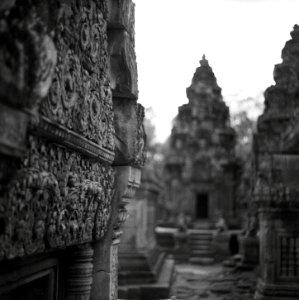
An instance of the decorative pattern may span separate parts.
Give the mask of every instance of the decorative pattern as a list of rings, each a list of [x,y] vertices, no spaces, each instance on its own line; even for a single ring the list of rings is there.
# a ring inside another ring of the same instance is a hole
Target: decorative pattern
[[[80,134],[104,148],[113,151],[114,147],[113,133],[114,135],[113,123],[112,100],[108,76],[108,54],[107,50],[108,46],[107,37],[106,6],[104,1],[80,0],[80,5],[75,1],[61,1],[61,8],[58,20],[54,29],[54,40],[58,54],[56,67],[52,85],[49,94],[48,98],[41,103],[40,111],[43,115],[56,122]]]
[[[117,300],[118,298],[118,243],[115,244],[113,243],[110,248],[110,272],[111,276],[110,283],[110,300]]]
[[[29,140],[29,150],[16,177],[2,195],[0,203],[0,212],[5,212],[0,217],[1,230],[0,235],[0,259],[17,257],[56,248],[64,247],[79,243],[100,239],[106,232],[111,211],[111,202],[114,184],[114,173],[112,167],[85,159],[81,155],[51,144],[47,144],[31,136]]]
[[[298,80],[299,61],[298,57],[299,37],[299,26],[295,25],[291,34],[292,39],[288,41],[282,51],[282,63],[275,65],[274,74],[275,85],[266,89],[265,94],[265,108],[264,113],[258,118],[258,143],[256,144],[261,151],[276,152],[285,151],[294,147],[292,140],[292,132],[298,123],[298,87],[299,89]]]
[[[72,253],[70,264],[68,268],[67,273],[66,300],[90,300],[90,295],[91,287],[93,280],[92,276],[93,272],[93,256],[94,252],[92,248],[89,244],[85,244],[77,247]]]
[[[299,237],[291,237],[283,236],[285,237],[280,237],[280,276],[283,277],[299,277]]]
[[[67,129],[67,128],[52,121],[44,117],[40,117],[36,125],[31,121],[31,132],[41,136],[46,137],[50,140],[77,151],[88,157],[105,162],[112,163],[115,156],[114,152],[108,150],[91,141],[75,132]]]
[[[197,193],[210,193],[207,208],[208,221],[217,220],[220,211],[228,223],[235,213],[233,207],[236,207],[236,199],[234,190],[236,183],[237,162],[235,152],[235,146],[236,132],[230,127],[229,116],[229,109],[223,100],[221,93],[221,89],[218,84],[214,72],[204,54],[200,62],[200,66],[196,68],[191,84],[186,90],[188,103],[178,107],[178,114],[174,120],[170,141],[170,150],[166,159],[167,181],[170,191],[171,206],[170,213],[177,216],[183,212],[193,218],[197,218],[195,209],[197,200]]]
[[[29,1],[24,1],[12,10],[12,14],[6,13],[7,18],[1,18],[0,33],[0,94],[1,102],[6,102],[6,104],[27,109],[34,109],[41,99],[46,96],[51,84],[56,62],[56,52],[53,41],[46,31],[46,27],[42,22],[38,15],[37,10]]]
[[[143,123],[144,115],[144,109],[142,105],[138,104],[136,104],[137,125],[137,136],[135,140],[135,148],[134,163],[132,163],[136,166],[144,166],[146,159],[146,153],[145,148],[146,140],[146,136]]]

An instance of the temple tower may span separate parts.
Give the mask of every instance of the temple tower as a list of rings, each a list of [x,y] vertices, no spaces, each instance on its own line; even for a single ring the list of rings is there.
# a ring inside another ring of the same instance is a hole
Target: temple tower
[[[233,220],[235,210],[234,196],[235,132],[230,126],[229,109],[222,98],[221,91],[209,62],[203,55],[200,65],[195,72],[191,84],[186,90],[188,103],[179,107],[179,112],[175,119],[170,139],[170,154],[166,163],[167,179],[174,212],[178,214],[182,212],[200,227],[211,227],[221,214],[228,221]]]
[[[299,289],[298,285],[299,279],[299,206],[298,199],[299,141],[298,137],[299,120],[298,116],[299,106],[299,56],[298,52],[299,44],[299,26],[295,25],[291,35],[291,40],[287,41],[282,51],[282,63],[276,65],[274,69],[274,76],[275,84],[265,90],[265,109],[258,121],[258,130],[254,140],[255,162],[255,176],[254,199],[258,206],[260,248],[260,258],[261,274],[255,299],[272,300],[299,299]]]

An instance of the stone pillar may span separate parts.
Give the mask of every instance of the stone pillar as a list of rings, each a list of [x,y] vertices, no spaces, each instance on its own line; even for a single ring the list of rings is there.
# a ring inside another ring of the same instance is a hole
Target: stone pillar
[[[118,294],[118,249],[122,232],[121,228],[127,217],[126,205],[134,197],[136,189],[139,187],[141,174],[141,169],[129,166],[119,166],[115,168],[116,176],[115,185],[116,187],[113,198],[113,208],[112,206],[113,215],[110,221],[113,225],[104,240],[95,244],[94,247],[95,251],[94,268],[94,282],[91,297],[92,300],[117,300]]]
[[[119,252],[119,297],[123,299],[142,299],[149,296],[153,299],[163,299],[169,297],[170,283],[173,272],[174,262],[172,258],[167,258],[166,253],[157,247],[155,239],[155,230],[157,203],[159,195],[162,189],[161,183],[155,176],[154,171],[149,166],[144,169],[142,174],[141,185],[134,199],[131,199],[128,205],[128,220],[124,226],[124,233],[122,237]]]
[[[118,294],[118,253],[119,239],[122,233],[121,226],[125,221],[127,214],[125,207],[128,201],[134,197],[135,191],[140,183],[140,172],[145,160],[144,145],[145,147],[145,135],[143,127],[143,120],[144,114],[143,107],[137,103],[138,96],[137,77],[137,67],[135,51],[134,32],[134,3],[130,0],[119,1],[113,0],[108,0],[108,37],[109,67],[110,83],[112,91],[114,118],[114,126],[115,156],[113,164],[116,178],[115,181],[115,188],[112,203],[112,215],[110,221],[110,229],[104,240],[94,245],[95,253],[94,265],[95,265],[93,289],[91,295],[91,299],[96,300],[117,300]]]
[[[119,266],[118,262],[119,258],[118,249],[120,242],[120,238],[123,233],[121,228],[128,216],[126,206],[134,197],[136,190],[140,184],[141,173],[140,169],[135,168],[126,166],[121,166],[117,168],[118,173],[124,182],[122,183],[127,183],[122,191],[119,195],[118,204],[119,202],[118,211],[118,217],[116,223],[115,221],[114,229],[112,249],[113,256],[111,269],[115,271],[112,277],[114,281],[111,283],[115,286],[112,288],[118,290],[118,274]]]
[[[93,255],[94,251],[90,244],[83,244],[75,247],[71,253],[71,257],[67,272],[66,298],[68,300],[89,300],[90,298],[91,287],[93,278],[92,279],[93,267]]]

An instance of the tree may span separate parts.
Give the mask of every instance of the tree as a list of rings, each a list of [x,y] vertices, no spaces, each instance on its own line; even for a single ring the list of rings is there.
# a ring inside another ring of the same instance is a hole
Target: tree
[[[256,128],[256,121],[248,117],[248,115],[247,111],[242,110],[232,116],[232,125],[236,132],[236,155],[242,159],[248,159],[248,157],[251,153],[252,150],[253,134]]]

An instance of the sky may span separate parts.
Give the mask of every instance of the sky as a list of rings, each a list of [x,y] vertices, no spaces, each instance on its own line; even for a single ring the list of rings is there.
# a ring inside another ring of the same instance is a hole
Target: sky
[[[152,108],[152,121],[156,127],[156,142],[164,142],[171,132],[172,121],[177,114],[179,106],[188,102],[186,95],[186,89],[190,84],[195,71],[203,54],[205,54],[221,88],[224,100],[230,108],[231,113],[235,113],[240,109],[246,109],[253,118],[262,112],[245,104],[248,97],[258,98],[263,103],[263,91],[269,86],[273,84],[273,73],[274,65],[281,62],[281,51],[286,41],[290,39],[290,32],[295,24],[299,22],[299,0],[135,0],[135,32],[138,69],[139,101],[145,108]]]

